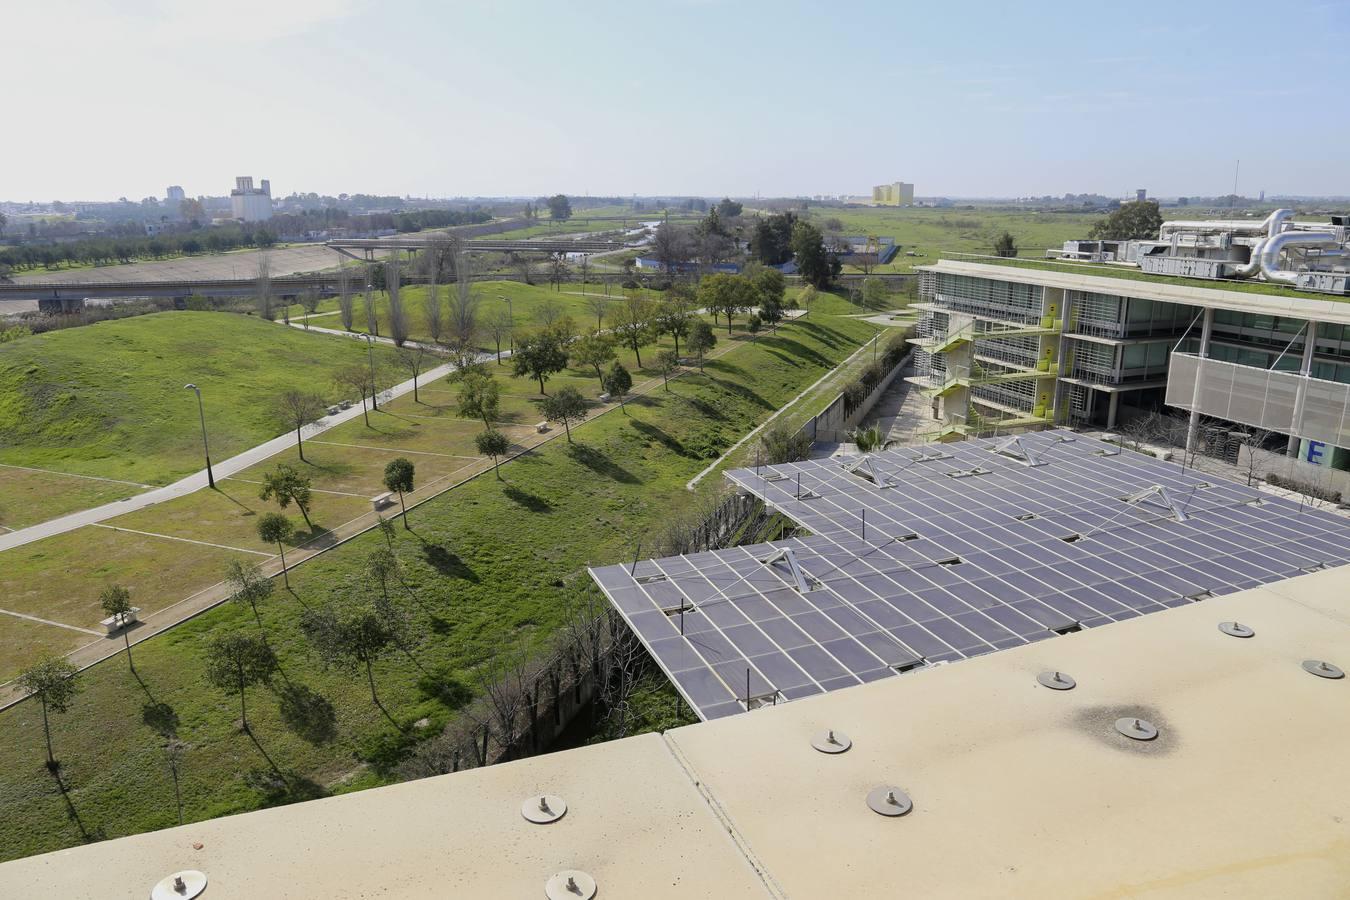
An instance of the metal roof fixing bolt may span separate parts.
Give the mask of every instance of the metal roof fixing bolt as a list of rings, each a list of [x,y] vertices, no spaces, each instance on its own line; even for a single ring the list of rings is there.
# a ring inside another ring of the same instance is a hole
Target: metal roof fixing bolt
[[[567,882],[567,890],[580,894],[580,889],[577,884],[574,877],[569,875]]]
[[[547,798],[545,796],[541,796],[539,802],[539,810],[543,812],[550,812],[547,802]]]
[[[175,876],[174,878],[173,887],[176,892],[182,893],[186,893],[186,884],[181,876]]]
[[[835,737],[834,731],[831,728],[827,733],[827,741],[831,744],[837,744],[838,742]]]
[[[893,790],[887,792],[886,800],[888,804],[893,805],[900,805],[895,795]]]
[[[1326,661],[1321,661],[1318,667],[1320,670],[1328,672],[1331,671],[1331,667],[1329,665]]]
[[[1060,671],[1055,671],[1054,676],[1054,681],[1062,683],[1064,680]]]

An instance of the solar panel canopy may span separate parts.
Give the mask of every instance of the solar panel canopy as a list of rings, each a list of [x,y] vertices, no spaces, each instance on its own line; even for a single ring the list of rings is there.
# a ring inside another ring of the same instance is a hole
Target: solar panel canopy
[[[711,719],[1018,646],[1350,562],[1350,520],[1061,429],[1007,438],[893,449],[868,455],[733,470],[726,477],[810,534],[774,542],[596,568],[590,574],[699,717]]]

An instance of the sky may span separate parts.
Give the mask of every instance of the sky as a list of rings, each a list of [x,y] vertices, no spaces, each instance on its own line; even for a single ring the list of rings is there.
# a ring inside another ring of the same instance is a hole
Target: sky
[[[166,185],[181,184],[190,196],[226,194],[238,174],[271,179],[274,195],[302,192],[454,196],[625,195],[782,196],[870,193],[871,184],[912,181],[919,196],[997,197],[1093,192],[1119,197],[1141,187],[1158,196],[1227,194],[1237,173],[1240,194],[1350,195],[1350,96],[1344,88],[1350,33],[1350,0],[1301,0],[1294,17],[1265,2],[1080,3],[734,0],[245,0],[208,4],[197,0],[10,0],[0,32],[0,70],[11,94],[0,139],[0,200],[162,198]]]

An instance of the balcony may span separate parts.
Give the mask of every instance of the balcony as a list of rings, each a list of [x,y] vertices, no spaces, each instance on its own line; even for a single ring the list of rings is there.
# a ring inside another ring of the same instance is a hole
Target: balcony
[[[1342,447],[1350,446],[1350,384],[1324,380],[1285,371],[1270,370],[1211,359],[1203,359],[1191,354],[1172,353],[1165,403],[1187,410],[1197,410],[1203,415]]]

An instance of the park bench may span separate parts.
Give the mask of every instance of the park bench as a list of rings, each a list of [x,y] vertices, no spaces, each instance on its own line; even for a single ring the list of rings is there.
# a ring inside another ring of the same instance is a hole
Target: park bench
[[[393,504],[393,492],[385,492],[371,498],[371,501],[373,510],[378,512],[384,508]]]
[[[130,626],[138,621],[139,607],[132,607],[127,613],[113,616],[101,620],[100,624],[104,627],[107,634],[112,635],[118,633],[122,628]]]
[[[544,433],[549,430],[549,426],[547,421],[543,421],[536,424],[535,428],[537,433]]]
[[[607,403],[611,401],[611,395],[607,392],[600,394],[598,400],[602,403]]]

